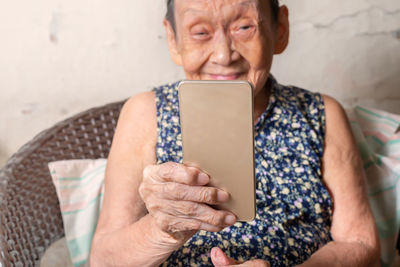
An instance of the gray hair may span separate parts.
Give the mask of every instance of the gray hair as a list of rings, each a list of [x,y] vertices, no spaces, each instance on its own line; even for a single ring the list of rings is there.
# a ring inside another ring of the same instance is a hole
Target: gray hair
[[[175,33],[176,29],[176,26],[174,12],[174,6],[175,0],[167,0],[167,12],[165,18],[168,20],[172,27]],[[272,17],[275,22],[278,20],[279,10],[279,0],[270,0],[271,3]]]

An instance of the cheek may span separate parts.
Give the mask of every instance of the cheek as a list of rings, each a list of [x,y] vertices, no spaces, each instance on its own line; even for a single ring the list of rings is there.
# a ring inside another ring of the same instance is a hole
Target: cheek
[[[238,51],[239,51],[243,58],[248,63],[250,67],[248,75],[248,79],[255,87],[256,91],[262,89],[266,82],[267,81],[272,62],[273,54],[273,48],[271,42],[259,37],[249,42],[238,44],[237,47]]]
[[[202,67],[207,61],[210,53],[208,47],[199,45],[189,45],[183,48],[181,53],[183,61],[183,67],[185,72],[189,79],[193,76],[196,76],[200,74]]]
[[[242,42],[238,41],[236,45],[237,49],[242,56],[250,65],[252,69],[263,69],[271,63],[273,55],[273,46],[272,41],[265,37],[257,35],[250,40],[246,42]]]

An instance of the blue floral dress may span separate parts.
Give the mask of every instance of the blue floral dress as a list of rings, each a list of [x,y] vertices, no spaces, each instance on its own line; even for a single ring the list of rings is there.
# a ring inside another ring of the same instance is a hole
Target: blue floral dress
[[[303,262],[322,246],[331,240],[330,231],[332,212],[332,202],[329,194],[322,181],[321,160],[323,154],[325,122],[324,104],[321,95],[298,88],[280,85],[270,75],[271,92],[268,106],[255,125],[256,196],[257,212],[256,219],[248,223],[239,222],[217,233],[199,231],[179,249],[172,253],[163,266],[211,266],[210,251],[213,247],[219,247],[229,256],[240,261],[246,261],[252,259],[262,259],[267,261],[273,266],[293,266]],[[179,119],[178,82],[154,89],[157,110],[158,138],[156,149],[158,164],[171,161],[182,163],[182,145]]]

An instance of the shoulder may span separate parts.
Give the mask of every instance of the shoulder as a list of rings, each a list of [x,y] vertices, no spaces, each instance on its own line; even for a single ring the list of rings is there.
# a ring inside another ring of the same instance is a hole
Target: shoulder
[[[155,96],[154,92],[144,92],[136,95],[127,100],[123,107],[121,111],[120,119],[124,121],[134,121],[143,125],[144,125],[156,117]]]
[[[120,114],[114,139],[114,141],[123,140],[123,142],[127,142],[136,144],[138,143],[142,144],[147,143],[155,144],[157,128],[157,119],[155,103],[155,96],[154,92],[144,92],[136,95],[127,100],[122,109]]]
[[[352,147],[353,139],[350,125],[345,111],[341,104],[335,99],[331,97],[326,95],[322,95],[325,107],[326,125],[326,138],[328,143],[338,143],[335,145],[340,145],[344,147],[342,148],[348,147]]]
[[[323,100],[325,105],[325,112],[327,117],[329,116],[331,120],[330,124],[331,123],[336,123],[340,121],[345,122],[343,121],[347,121],[347,117],[344,109],[340,103],[337,100],[330,96],[326,95],[322,95]]]
[[[124,105],[121,111],[121,115],[123,115],[129,117],[136,117],[139,115],[144,115],[149,113],[147,112],[155,111],[155,93],[151,91],[147,92],[143,92],[129,98]]]
[[[344,109],[338,101],[331,97],[326,95],[323,95],[325,106],[326,122],[325,143],[323,160],[325,164],[325,167],[334,166],[344,166],[350,164],[350,165],[359,167],[360,161],[357,145],[353,136],[350,124]]]
[[[157,136],[157,125],[158,115],[162,116],[171,111],[176,111],[178,105],[177,88],[178,82],[166,84],[155,88],[151,91],[140,93],[130,98],[124,105],[121,111],[120,117],[118,122],[116,134],[119,132],[126,136],[131,136],[131,138],[135,137],[141,139],[142,142],[148,140],[153,146],[156,142]]]

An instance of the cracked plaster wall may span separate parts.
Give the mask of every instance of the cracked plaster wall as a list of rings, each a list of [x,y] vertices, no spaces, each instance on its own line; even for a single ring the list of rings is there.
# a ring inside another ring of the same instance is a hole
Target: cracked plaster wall
[[[0,45],[0,123],[0,165],[23,144],[40,131],[63,119],[87,108],[122,99],[165,82],[176,80],[183,77],[182,71],[173,65],[169,58],[162,23],[164,11],[164,1],[135,1],[121,0],[116,2],[102,0],[92,1],[41,0],[35,1],[18,0],[9,2],[0,9],[0,31],[2,38]],[[291,41],[286,53],[276,57],[272,71],[281,82],[297,85],[334,96],[346,106],[362,104],[400,113],[400,0],[356,0],[339,2],[332,0],[284,0],[291,12]]]
[[[311,0],[285,0],[291,10],[291,42],[286,53],[276,58],[273,70],[281,81],[298,85],[320,91],[333,96],[340,100],[346,107],[358,104],[371,106],[394,112],[400,113],[400,1],[370,0],[357,0],[342,2],[338,5],[335,1],[323,0],[319,1]]]

